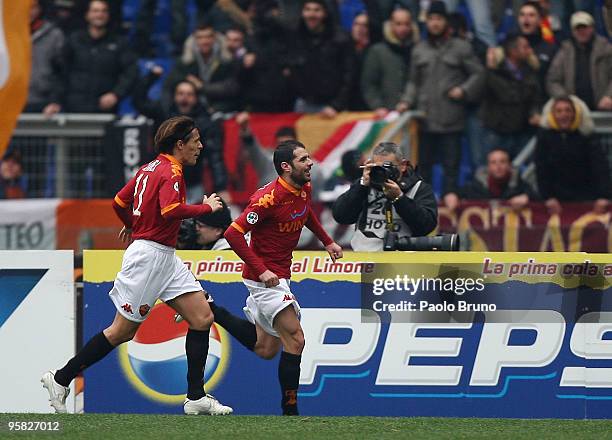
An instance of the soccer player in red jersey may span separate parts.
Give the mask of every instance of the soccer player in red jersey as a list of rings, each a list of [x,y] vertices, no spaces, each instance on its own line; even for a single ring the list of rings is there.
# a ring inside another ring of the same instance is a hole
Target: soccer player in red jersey
[[[303,144],[293,139],[279,144],[274,152],[273,161],[279,177],[254,193],[246,209],[231,225],[224,234],[233,249],[246,264],[243,273],[243,281],[250,293],[244,309],[248,322],[233,316],[226,310],[211,303],[213,311],[219,310],[219,316],[216,320],[242,343],[264,359],[272,359],[283,346],[278,371],[282,397],[281,405],[284,415],[298,415],[297,392],[299,381],[301,356],[304,346],[304,336],[299,320],[300,307],[295,296],[290,290],[290,269],[293,251],[297,245],[303,226],[309,228],[323,244],[333,261],[342,257],[342,248],[331,239],[323,229],[311,207],[310,170],[314,164]],[[250,245],[245,241],[244,234],[251,231]]]
[[[124,241],[132,241],[124,255],[121,269],[109,294],[117,310],[113,323],[92,338],[62,369],[45,373],[41,381],[49,393],[51,406],[58,412],[66,412],[65,400],[69,392],[68,385],[81,371],[102,359],[117,346],[132,339],[158,299],[165,302],[183,316],[189,324],[185,347],[187,360],[187,397],[184,403],[184,413],[189,414],[230,414],[232,410],[204,392],[203,374],[209,346],[209,333],[214,317],[200,285],[193,275],[174,253],[181,220],[211,213],[222,208],[219,196],[204,197],[202,205],[186,205],[185,200],[185,183],[183,177],[183,166],[194,166],[203,147],[198,130],[190,117],[178,116],[167,120],[161,124],[155,136],[155,145],[160,153],[155,160],[142,167],[115,197],[113,207],[124,224],[119,237]]]

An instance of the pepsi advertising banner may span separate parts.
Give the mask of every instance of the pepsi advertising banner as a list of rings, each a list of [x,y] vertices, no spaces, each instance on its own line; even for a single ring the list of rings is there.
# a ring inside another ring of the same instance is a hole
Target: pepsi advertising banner
[[[299,302],[306,344],[301,363],[299,402],[301,415],[337,416],[342,415],[546,418],[609,418],[612,412],[612,260],[609,254],[561,253],[439,253],[435,252],[349,253],[334,265],[324,252],[294,252],[291,287]],[[84,412],[159,413],[181,413],[186,390],[185,338],[187,323],[175,324],[173,310],[161,303],[155,305],[134,339],[85,372]],[[280,414],[280,392],[277,378],[278,358],[264,361],[240,345],[218,324],[210,332],[210,347],[205,373],[206,391],[234,409],[235,414]],[[183,251],[177,253],[218,304],[241,317],[248,292],[241,279],[242,262],[232,251]],[[122,251],[84,251],[84,337],[88,339],[109,325],[116,310],[107,295],[121,266]]]

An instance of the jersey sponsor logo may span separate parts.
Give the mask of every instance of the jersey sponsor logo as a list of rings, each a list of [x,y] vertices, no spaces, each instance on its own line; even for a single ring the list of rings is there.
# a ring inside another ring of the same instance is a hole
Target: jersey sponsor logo
[[[274,197],[274,191],[276,190],[272,190],[270,194],[265,194],[261,197],[260,197],[258,201],[252,205],[251,204],[252,207],[259,206],[265,208],[269,208],[267,207],[272,206],[275,204]]]
[[[285,232],[289,233],[298,231],[302,229],[306,222],[305,220],[297,220],[299,221],[286,222],[282,223],[278,223],[279,231],[281,232]]]
[[[293,294],[285,294],[283,298],[283,302],[290,301],[294,300]]]
[[[142,171],[145,172],[153,172],[161,162],[160,160],[156,159],[148,164]]]
[[[179,182],[175,182],[173,187],[176,192],[179,192]]]
[[[252,211],[247,214],[246,219],[247,223],[254,225],[258,220],[258,214],[255,212]]]
[[[186,320],[178,324],[174,322],[174,310],[160,302],[151,309],[147,318],[140,326],[133,340],[119,347],[119,357],[121,369],[127,380],[139,393],[156,402],[171,404],[183,403],[187,389],[186,379],[187,363],[185,352],[185,343],[188,326]],[[213,324],[209,335],[209,350],[204,373],[204,380],[207,391],[212,390],[221,380],[228,368],[230,352],[229,340],[225,332]]]
[[[289,216],[292,218],[290,219],[294,220],[297,218],[301,217],[305,214],[307,210],[307,206],[304,206],[304,209],[299,213],[295,212]]]
[[[144,316],[148,314],[151,308],[148,304],[144,304],[139,307],[139,312],[141,316]]]
[[[125,311],[131,314],[133,314],[133,312],[132,308],[130,304],[127,303],[121,306],[121,308]]]

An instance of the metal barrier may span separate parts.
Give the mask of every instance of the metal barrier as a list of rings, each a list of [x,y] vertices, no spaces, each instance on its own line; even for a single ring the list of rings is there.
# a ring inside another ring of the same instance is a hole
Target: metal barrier
[[[11,142],[11,147],[21,151],[24,173],[27,177],[27,191],[30,197],[87,198],[105,196],[104,183],[105,168],[104,161],[104,138],[107,125],[115,120],[115,114],[58,114],[48,118],[40,114],[21,114]]]

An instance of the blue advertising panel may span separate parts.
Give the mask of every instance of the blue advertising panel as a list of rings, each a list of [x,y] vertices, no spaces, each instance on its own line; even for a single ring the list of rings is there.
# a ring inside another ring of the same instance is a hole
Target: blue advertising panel
[[[349,253],[335,266],[322,252],[295,252],[291,289],[300,302],[306,347],[302,357],[299,398],[300,413],[306,415],[447,416],[460,417],[573,418],[609,418],[612,413],[612,304],[610,283],[612,272],[609,255],[497,253]],[[187,323],[175,324],[171,308],[157,303],[135,337],[85,372],[85,412],[181,413],[186,387],[185,339]],[[264,361],[243,347],[217,324],[211,331],[210,348],[205,374],[206,390],[240,414],[280,414],[280,395],[277,374],[278,358]],[[247,291],[241,281],[242,262],[231,252],[184,252],[179,254],[216,302],[241,317]],[[85,255],[84,336],[88,339],[109,325],[116,310],[107,294],[120,267],[122,251],[88,251]],[[440,284],[427,294],[425,280],[453,278],[450,290]],[[393,283],[395,273],[410,274],[407,284]],[[432,315],[417,308],[435,306],[447,304]],[[456,281],[468,272],[474,283]],[[471,298],[464,288],[470,283],[475,289]],[[373,291],[373,286],[386,286],[384,293]],[[473,308],[456,316],[457,307]],[[423,305],[426,297],[436,298]],[[417,310],[407,310],[411,302]]]

